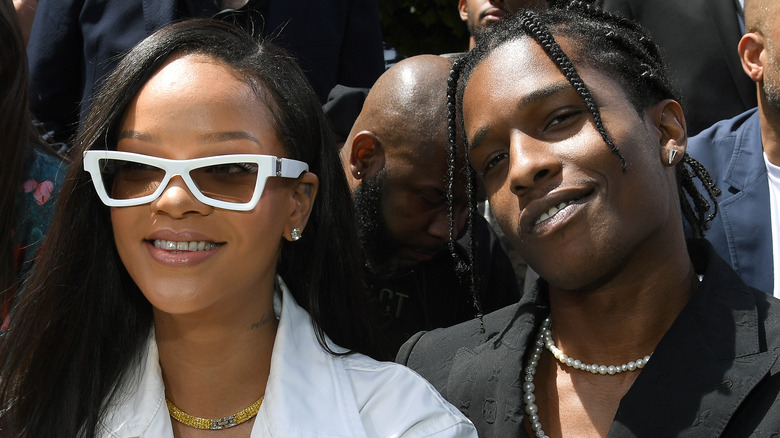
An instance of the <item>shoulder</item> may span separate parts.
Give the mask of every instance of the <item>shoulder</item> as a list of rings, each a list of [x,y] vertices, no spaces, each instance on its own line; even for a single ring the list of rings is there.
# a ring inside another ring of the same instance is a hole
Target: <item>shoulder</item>
[[[476,431],[470,421],[459,411],[442,397],[431,384],[409,368],[390,362],[379,362],[360,354],[352,354],[341,359],[352,383],[361,420],[367,431],[373,431],[378,436],[428,437],[438,436],[459,437],[476,437]]]
[[[759,115],[756,107],[742,113],[732,118],[719,121],[696,135],[689,138],[688,143],[688,151],[694,158],[712,151],[714,147],[725,148],[723,147],[733,148],[738,135],[746,135],[742,133],[756,128],[760,134],[759,125]],[[760,143],[760,135],[756,140]]]
[[[454,361],[459,350],[464,349],[473,350],[486,343],[500,334],[512,321],[518,311],[519,304],[513,304],[483,317],[484,333],[478,319],[474,319],[448,328],[438,329],[428,332],[421,332],[409,339],[401,348],[396,358],[397,362],[404,364],[418,372],[440,390],[445,386]]]

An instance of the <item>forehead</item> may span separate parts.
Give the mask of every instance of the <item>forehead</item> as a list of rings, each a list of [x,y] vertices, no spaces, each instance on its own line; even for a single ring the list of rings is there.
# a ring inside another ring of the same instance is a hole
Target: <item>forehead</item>
[[[152,93],[169,97],[199,97],[199,100],[216,98],[220,101],[233,98],[237,95],[246,100],[257,100],[258,98],[246,80],[236,70],[220,61],[208,56],[199,54],[187,54],[171,57],[151,77],[142,88],[140,93]],[[226,91],[230,95],[225,95]]]
[[[529,37],[523,37],[505,43],[496,49],[474,69],[465,87],[463,98],[463,111],[468,126],[469,118],[489,118],[491,112],[511,111],[519,107],[529,106],[560,97],[581,99],[558,67],[536,41]],[[628,102],[627,97],[622,87],[610,77],[586,65],[580,65],[573,61],[582,80],[588,87],[600,108],[618,103],[622,106]],[[571,53],[570,46],[566,38],[556,38],[562,49],[567,54]]]
[[[402,147],[390,148],[386,151],[386,165],[391,172],[395,169],[402,169],[406,172],[412,173],[418,175],[418,177],[429,176],[439,177],[445,175],[448,161],[448,148],[446,143],[443,138],[432,141],[425,139],[419,139],[414,145],[406,144]]]
[[[143,134],[142,138],[156,144],[199,144],[201,139],[212,138],[219,133],[247,133],[259,140],[265,149],[262,153],[281,154],[282,150],[277,136],[273,111],[266,103],[270,98],[264,96],[267,92],[261,83],[251,82],[225,63],[205,55],[191,54],[171,57],[144,85],[125,110],[120,127],[120,138],[132,137],[138,137],[135,133]],[[180,148],[183,154],[186,148]]]

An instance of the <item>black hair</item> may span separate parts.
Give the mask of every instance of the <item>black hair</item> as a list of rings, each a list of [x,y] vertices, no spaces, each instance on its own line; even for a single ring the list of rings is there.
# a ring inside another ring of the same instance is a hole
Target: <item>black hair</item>
[[[11,0],[0,0],[0,38],[3,42],[0,46],[0,143],[0,161],[2,168],[0,175],[0,187],[4,187],[0,195],[0,258],[0,290],[12,294],[12,288],[16,282],[16,272],[12,248],[12,232],[16,217],[16,202],[18,195],[17,188],[20,184],[27,167],[26,162],[29,148],[27,134],[24,128],[29,122],[27,110],[27,64],[21,32],[17,23]]]
[[[113,71],[97,95],[75,141],[74,161],[69,169],[52,225],[30,284],[15,312],[0,348],[0,434],[26,437],[61,436],[93,437],[110,400],[143,354],[152,323],[152,308],[124,268],[114,243],[109,211],[99,200],[83,167],[82,152],[91,149],[114,149],[125,110],[146,82],[170,57],[188,54],[203,54],[229,66],[250,85],[271,111],[277,135],[286,150],[287,157],[306,162],[321,182],[303,238],[296,242],[283,242],[277,269],[297,301],[310,315],[323,348],[331,352],[324,341],[326,333],[335,343],[350,350],[376,355],[364,289],[350,193],[327,121],[318,100],[300,67],[283,50],[249,35],[234,26],[217,20],[187,20],[162,28],[133,48]]]
[[[606,12],[586,2],[574,1],[564,8],[541,11],[528,10],[503,20],[478,37],[474,49],[453,65],[448,84],[448,136],[450,147],[450,173],[455,174],[454,159],[457,155],[459,142],[468,150],[462,119],[463,93],[473,70],[496,49],[506,43],[526,36],[535,40],[559,69],[582,99],[591,115],[599,134],[626,171],[626,162],[619,149],[612,140],[602,120],[600,110],[591,93],[576,69],[575,63],[594,67],[620,84],[635,110],[641,115],[645,109],[664,99],[680,100],[679,94],[672,85],[658,47],[644,28],[634,22]],[[676,168],[682,213],[690,225],[696,237],[702,237],[717,212],[717,199],[720,192],[703,166],[687,154]],[[565,54],[555,37],[565,37],[572,45],[572,55]],[[708,197],[701,195],[693,177],[700,179]],[[470,206],[474,205],[473,196],[474,188],[469,186]],[[470,182],[474,177],[474,169],[468,169]],[[469,214],[474,214],[474,209],[470,207]]]
[[[18,190],[30,167],[34,147],[41,153],[55,155],[54,149],[45,143],[33,122],[28,106],[28,68],[24,42],[17,20],[16,13],[10,0],[0,0],[0,80],[0,168],[0,185],[3,189],[0,198],[0,301],[4,307],[12,302],[17,289],[21,285],[19,276],[22,266],[16,266],[12,245],[14,231],[19,232],[20,227],[18,211]]]

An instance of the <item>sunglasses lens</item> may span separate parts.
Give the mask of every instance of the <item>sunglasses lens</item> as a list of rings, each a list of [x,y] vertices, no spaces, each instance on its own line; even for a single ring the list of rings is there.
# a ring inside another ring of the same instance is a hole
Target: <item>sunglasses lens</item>
[[[195,185],[188,188],[198,196],[202,195],[213,200],[238,204],[245,204],[251,201],[257,186],[259,166],[257,162],[237,161],[206,165],[189,170],[189,177]],[[132,158],[100,158],[98,162],[102,183],[110,197],[115,200],[128,200],[146,197],[155,193],[166,178],[165,164],[158,165],[141,163]],[[184,169],[180,167],[181,170],[169,170],[174,178]]]
[[[190,175],[203,195],[210,198],[231,203],[247,203],[252,199],[258,176],[258,164],[250,162],[235,162],[201,167],[190,171]]]
[[[103,183],[107,191],[113,199],[131,199],[146,196],[153,193],[159,186],[165,175],[165,170],[151,165],[118,159],[100,159],[100,166]]]

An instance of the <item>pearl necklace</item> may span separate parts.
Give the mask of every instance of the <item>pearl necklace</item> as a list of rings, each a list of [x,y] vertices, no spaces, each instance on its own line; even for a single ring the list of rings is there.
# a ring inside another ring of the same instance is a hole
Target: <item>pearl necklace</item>
[[[564,354],[560,349],[555,346],[552,338],[551,319],[549,315],[541,325],[538,336],[533,346],[525,371],[523,386],[525,408],[531,427],[537,438],[549,438],[543,430],[538,413],[538,407],[535,403],[536,399],[534,394],[535,386],[533,382],[541,354],[545,347],[563,364],[573,368],[590,372],[594,374],[611,375],[627,371],[633,371],[643,368],[649,360],[652,354],[626,364],[615,366],[610,366],[591,364],[585,364]]]

